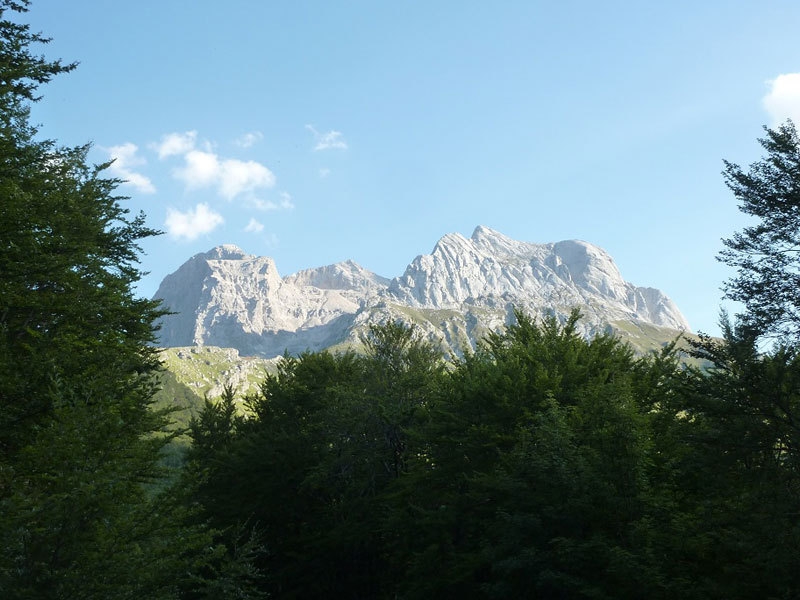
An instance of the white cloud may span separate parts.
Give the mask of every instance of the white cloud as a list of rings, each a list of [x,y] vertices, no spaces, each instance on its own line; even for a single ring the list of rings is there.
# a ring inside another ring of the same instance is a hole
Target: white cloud
[[[138,147],[134,144],[129,142],[124,144],[110,147],[106,149],[111,157],[114,161],[109,168],[110,172],[115,176],[123,180],[124,183],[132,186],[140,192],[149,194],[154,193],[156,189],[151,180],[144,175],[134,170],[134,168],[146,164],[146,160],[137,155]]]
[[[768,82],[770,90],[763,99],[763,104],[772,121],[771,126],[775,127],[787,119],[792,119],[796,125],[800,126],[800,73],[782,74]]]
[[[291,195],[286,192],[280,192],[279,197],[280,197],[279,201],[265,200],[254,198],[250,199],[251,204],[256,208],[263,211],[284,210],[290,210],[294,208]]]
[[[235,159],[221,159],[215,153],[197,150],[191,150],[184,155],[185,166],[175,170],[173,175],[191,189],[215,186],[220,194],[228,200],[247,192],[253,192],[259,189],[274,187],[275,181],[275,176],[266,166],[254,161],[242,161]]]
[[[254,233],[259,233],[264,230],[264,225],[255,219],[251,217],[247,225],[244,229],[245,232]]]
[[[173,156],[183,156],[183,165],[174,169],[172,173],[175,178],[183,182],[187,189],[195,189],[212,187],[216,189],[219,195],[230,201],[238,196],[252,194],[260,190],[275,186],[276,179],[271,170],[261,163],[250,160],[246,161],[221,157],[215,152],[211,143],[207,141],[199,141],[195,130],[183,133],[172,133],[162,136],[161,141],[151,146],[162,159]],[[249,132],[236,141],[241,147],[248,147],[259,140],[264,136],[259,132]]]
[[[345,150],[349,148],[341,132],[333,130],[323,133],[318,132],[312,125],[308,124],[305,127],[315,136],[316,144],[312,150],[317,151],[332,149],[338,149]]]
[[[324,179],[328,177],[331,173],[331,169],[327,168],[322,168],[320,169],[319,170],[319,174],[320,178]]]
[[[168,234],[179,239],[193,240],[202,235],[210,232],[225,221],[223,217],[214,211],[205,203],[200,203],[192,210],[183,212],[170,208],[167,209],[167,215],[165,224]]]
[[[185,166],[174,171],[175,177],[183,182],[190,189],[205,187],[212,185],[219,179],[221,167],[218,158],[215,154],[198,150],[190,150],[184,156]]]
[[[185,154],[194,149],[196,142],[197,132],[193,130],[183,133],[172,133],[162,136],[161,141],[153,146],[157,152],[160,159],[175,155]]]
[[[233,159],[222,160],[218,188],[221,194],[229,200],[245,192],[251,192],[261,188],[269,188],[275,185],[275,176],[266,166],[254,161],[241,161]]]
[[[333,130],[321,135],[315,148],[315,151],[330,149],[334,148],[341,149],[347,149],[348,145],[344,140],[341,132]]]
[[[234,143],[238,146],[242,148],[247,148],[251,147],[263,139],[263,134],[259,131],[252,131],[244,134],[236,139]]]

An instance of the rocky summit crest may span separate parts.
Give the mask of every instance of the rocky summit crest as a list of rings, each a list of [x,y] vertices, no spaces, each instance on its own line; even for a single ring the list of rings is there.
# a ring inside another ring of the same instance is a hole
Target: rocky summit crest
[[[580,324],[586,336],[610,328],[621,333],[663,331],[665,340],[690,327],[675,304],[658,289],[637,287],[624,281],[612,258],[603,249],[578,239],[544,244],[517,241],[484,226],[477,227],[469,239],[455,232],[441,237],[430,254],[417,256],[400,276],[390,280],[369,271],[350,260],[281,277],[272,258],[250,255],[233,245],[224,245],[194,256],[163,280],[155,296],[173,313],[161,322],[160,340],[162,347],[208,345],[235,348],[242,354],[273,357],[283,353],[358,345],[359,334],[371,323],[397,319],[417,325],[431,339],[459,354],[485,336],[512,321],[514,307],[534,315],[552,314],[564,319],[573,308],[579,308],[584,316]]]

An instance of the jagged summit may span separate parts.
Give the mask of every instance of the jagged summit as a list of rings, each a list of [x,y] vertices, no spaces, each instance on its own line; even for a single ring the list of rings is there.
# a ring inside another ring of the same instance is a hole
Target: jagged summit
[[[201,257],[208,260],[240,260],[248,258],[251,256],[246,253],[240,248],[233,244],[223,244],[216,247],[207,252],[196,255],[195,257]]]
[[[476,247],[485,249],[493,252],[499,255],[505,254],[507,255],[524,253],[526,248],[536,246],[533,244],[514,240],[493,229],[480,225],[475,228],[470,239],[474,243]]]
[[[551,311],[567,314],[572,307],[580,307],[587,320],[595,325],[614,320],[642,320],[658,326],[689,330],[689,326],[675,305],[660,292],[654,295],[624,281],[612,258],[602,249],[584,241],[570,240],[546,244],[538,244],[516,241],[486,227],[477,227],[469,240],[457,233],[443,236],[430,254],[416,257],[403,274],[390,283],[388,293],[399,302],[420,308],[457,309],[464,304],[496,306],[499,298],[509,298],[519,307],[535,313]]]
[[[674,303],[659,290],[638,287],[624,281],[612,258],[604,250],[587,242],[576,240],[539,244],[514,240],[485,226],[477,226],[469,239],[458,233],[445,234],[429,253],[415,257],[403,274],[391,280],[378,275],[349,260],[281,277],[272,258],[249,255],[235,245],[224,245],[194,256],[163,281],[156,294],[175,315],[164,317],[160,339],[163,346],[212,345],[237,348],[242,354],[276,355],[358,342],[358,332],[372,322],[398,318],[416,323],[430,336],[458,351],[487,333],[508,323],[516,307],[530,313],[566,316],[576,306],[585,315],[582,324],[587,335],[617,321],[684,331],[690,328]]]

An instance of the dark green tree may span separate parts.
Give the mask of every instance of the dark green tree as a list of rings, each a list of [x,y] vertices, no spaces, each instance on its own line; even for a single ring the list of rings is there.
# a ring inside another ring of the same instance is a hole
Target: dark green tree
[[[29,122],[30,103],[37,100],[38,86],[75,67],[35,55],[34,48],[48,40],[19,21],[29,5],[26,0],[0,0],[0,597],[9,598],[174,598],[183,593],[202,593],[207,568],[227,563],[227,551],[215,545],[207,528],[187,524],[190,513],[178,496],[158,492],[163,486],[159,452],[171,435],[166,432],[167,412],[151,410],[157,361],[152,324],[162,314],[156,302],[135,297],[132,286],[142,274],[138,267],[139,241],[157,233],[145,225],[144,215],[131,215],[115,192],[119,181],[103,176],[104,165],[92,166],[87,161],[88,146],[67,149],[50,140],[40,140]]]
[[[695,501],[691,509],[683,510],[685,531],[675,534],[688,542],[682,546],[694,555],[685,560],[703,572],[711,597],[791,597],[800,586],[794,566],[800,559],[797,551],[800,521],[794,508],[800,498],[800,377],[798,351],[800,340],[800,303],[797,292],[800,281],[800,139],[794,124],[790,120],[775,129],[765,128],[766,136],[758,141],[767,154],[746,171],[726,161],[724,175],[743,212],[755,218],[757,222],[728,238],[719,259],[738,270],[724,287],[728,298],[742,302],[745,308],[732,325],[724,316],[722,342],[704,336],[694,347],[694,353],[712,367],[704,374],[691,378],[674,400],[681,418],[674,429],[695,452],[683,456],[689,466],[676,462],[673,473],[683,477],[684,498]],[[772,342],[767,351],[758,351],[764,338]]]
[[[652,509],[650,415],[655,398],[643,381],[662,386],[675,364],[656,366],[647,359],[636,359],[629,348],[608,335],[588,341],[576,334],[576,315],[562,325],[553,318],[539,323],[518,312],[516,324],[503,333],[490,336],[484,347],[455,366],[448,388],[434,404],[420,434],[426,445],[418,444],[408,475],[397,482],[392,527],[399,539],[396,561],[407,565],[404,578],[398,581],[402,598],[484,598],[533,597],[552,598],[640,598],[645,583],[657,588],[657,570],[646,551],[649,531],[647,521]]]
[[[800,287],[800,141],[794,123],[788,121],[775,129],[765,128],[766,136],[758,141],[767,154],[745,171],[739,166],[726,161],[724,175],[726,183],[736,198],[742,212],[755,218],[756,222],[723,241],[726,247],[719,256],[722,262],[737,269],[737,273],[725,285],[726,297],[744,304],[745,311],[740,317],[740,324],[758,336],[776,337],[794,341],[800,340],[800,296],[797,292]]]
[[[445,369],[440,354],[414,336],[414,331],[396,323],[372,328],[364,341],[367,355],[316,353],[284,358],[277,374],[268,377],[257,395],[247,398],[250,416],[237,418],[229,389],[219,403],[209,403],[193,425],[192,466],[205,478],[195,497],[218,528],[254,527],[267,550],[260,560],[266,574],[263,589],[279,597],[505,598],[535,595],[545,598],[631,598],[712,597],[700,582],[711,573],[718,584],[726,575],[713,569],[686,569],[676,559],[701,562],[702,553],[685,550],[684,539],[703,549],[709,532],[701,528],[700,496],[680,490],[692,480],[692,466],[703,465],[707,452],[683,430],[686,401],[691,378],[702,375],[682,369],[672,346],[651,357],[634,357],[630,348],[608,335],[585,340],[576,333],[576,316],[562,324],[553,319],[538,323],[520,313],[508,331],[491,336],[478,351]]]
[[[726,297],[742,302],[744,309],[732,324],[725,315],[722,320],[723,340],[702,336],[689,344],[705,368],[677,370],[666,385],[660,386],[652,414],[653,508],[647,546],[652,557],[663,557],[660,579],[663,597],[698,598],[794,598],[800,583],[797,578],[798,516],[798,455],[800,413],[797,345],[800,326],[797,296],[800,211],[800,148],[794,124],[787,122],[759,140],[767,154],[746,171],[726,161],[724,176],[742,211],[755,219],[755,223],[725,240],[720,259],[738,271],[725,285]],[[772,342],[765,353],[758,348],[766,338]]]
[[[668,557],[661,566],[668,597],[697,598],[790,598],[800,587],[796,566],[800,557],[800,516],[795,508],[800,500],[800,428],[800,363],[796,352],[782,346],[764,354],[758,353],[754,337],[746,330],[737,330],[725,326],[723,341],[705,337],[694,344],[694,353],[704,361],[705,370],[682,370],[662,394],[653,423],[654,465],[660,511],[654,514],[650,548],[654,556]]]
[[[363,339],[367,354],[306,353],[298,357],[284,357],[277,374],[266,377],[258,394],[245,398],[250,417],[237,420],[229,410],[230,398],[207,406],[192,426],[193,447],[189,455],[192,466],[206,477],[196,496],[217,528],[255,526],[267,551],[260,562],[266,574],[264,590],[279,598],[351,597],[375,598],[388,596],[400,565],[386,561],[393,537],[385,526],[388,497],[392,484],[407,473],[410,456],[417,452],[411,432],[438,390],[444,372],[441,354],[420,339],[414,330],[397,322],[371,328]]]

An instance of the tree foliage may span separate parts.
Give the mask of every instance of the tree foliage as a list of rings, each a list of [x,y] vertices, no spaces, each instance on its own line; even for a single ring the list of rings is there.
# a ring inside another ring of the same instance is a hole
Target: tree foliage
[[[115,191],[119,181],[104,175],[106,165],[94,166],[87,163],[88,146],[67,149],[50,140],[39,140],[27,117],[39,85],[75,67],[34,55],[34,47],[48,40],[16,20],[27,10],[28,1],[0,0],[0,281],[0,597],[9,598],[174,598],[184,594],[199,596],[209,589],[202,570],[230,563],[226,548],[216,545],[208,528],[194,523],[193,510],[175,490],[164,494],[160,452],[171,436],[166,430],[168,411],[153,411],[154,375],[159,366],[153,342],[154,322],[162,313],[157,303],[136,297],[132,287],[142,274],[138,267],[139,241],[157,233],[145,225],[144,215],[131,215]]]
[[[757,220],[755,224],[744,228],[728,239],[723,240],[726,247],[720,255],[720,260],[737,269],[736,275],[728,281],[725,288],[727,297],[743,303],[746,311],[740,316],[741,324],[757,335],[795,341],[800,340],[800,296],[796,293],[800,286],[800,141],[794,123],[788,121],[775,129],[765,128],[766,136],[758,141],[767,153],[761,160],[751,165],[747,172],[735,164],[725,161],[724,179],[738,201],[741,211]]]
[[[230,397],[209,405],[194,425],[193,468],[207,475],[196,497],[219,528],[254,524],[267,551],[260,563],[266,574],[262,590],[279,597],[442,598],[788,598],[800,587],[796,568],[800,538],[798,514],[798,358],[788,348],[769,356],[758,355],[751,339],[702,340],[694,349],[711,367],[704,371],[683,365],[673,343],[658,354],[635,356],[629,347],[608,335],[586,340],[576,334],[577,314],[562,324],[553,318],[538,322],[518,312],[516,324],[488,338],[477,352],[444,368],[442,356],[398,322],[373,328],[365,342],[368,355],[313,353],[283,360],[279,373],[266,379],[259,394],[248,398],[250,417],[236,419]]]
[[[365,339],[368,355],[316,353],[284,358],[276,375],[267,376],[259,392],[244,399],[251,417],[245,420],[231,418],[225,398],[219,405],[208,405],[192,426],[194,444],[190,456],[191,464],[206,475],[197,497],[207,509],[209,516],[218,527],[252,523],[261,533],[267,552],[260,563],[267,577],[267,591],[281,598],[336,597],[375,597],[383,587],[382,577],[390,568],[385,550],[384,506],[393,482],[407,473],[414,446],[409,432],[435,394],[444,367],[440,357],[411,330],[393,323],[372,329]]]
[[[418,468],[404,483],[414,524],[405,540],[410,568],[401,584],[404,597],[516,597],[534,594],[541,597],[626,597],[626,590],[634,589],[645,571],[636,555],[635,527],[646,512],[648,449],[646,403],[637,394],[636,379],[640,371],[650,368],[634,358],[628,347],[605,335],[587,342],[576,334],[577,313],[563,325],[550,318],[539,324],[518,312],[517,323],[501,334],[491,335],[485,347],[453,370],[448,393],[434,408],[422,434],[430,446]]]
[[[414,330],[397,323],[372,328],[366,340],[367,355],[315,353],[284,359],[278,374],[267,378],[259,394],[247,399],[252,416],[245,420],[230,419],[229,400],[208,407],[194,424],[193,465],[208,475],[197,497],[219,527],[248,522],[257,524],[268,552],[262,564],[267,576],[266,591],[281,597],[477,597],[513,597],[533,593],[545,597],[635,597],[658,568],[647,553],[655,504],[651,480],[654,458],[650,433],[653,408],[665,383],[677,371],[676,361],[635,358],[628,347],[605,335],[588,342],[575,334],[576,315],[563,325],[552,319],[538,324],[519,312],[517,324],[490,338],[478,352],[445,369],[442,355],[415,336]]]
[[[796,351],[783,347],[759,355],[752,336],[727,328],[723,341],[705,338],[695,345],[696,354],[712,364],[707,372],[687,378],[665,407],[676,415],[671,436],[692,452],[673,450],[673,469],[665,474],[679,492],[671,532],[668,541],[681,563],[681,572],[673,574],[686,580],[684,593],[692,597],[791,598],[800,587],[800,579],[796,567],[800,558],[800,515],[796,509],[800,496],[800,428],[800,363]]]

